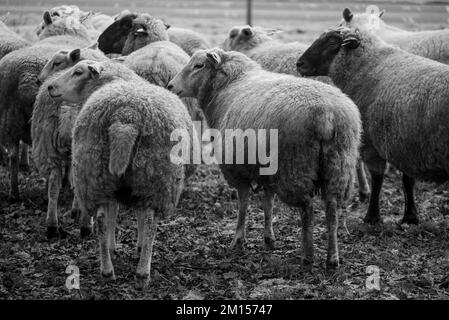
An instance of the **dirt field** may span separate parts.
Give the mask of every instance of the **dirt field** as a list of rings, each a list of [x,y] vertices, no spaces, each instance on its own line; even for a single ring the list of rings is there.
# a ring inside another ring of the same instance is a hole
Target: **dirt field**
[[[134,290],[134,274],[137,264],[136,243],[137,235],[135,215],[122,209],[119,216],[118,252],[114,262],[117,279],[116,283],[103,285],[99,275],[98,244],[95,239],[80,241],[78,225],[69,220],[61,222],[69,236],[48,242],[45,236],[46,191],[44,181],[34,170],[20,174],[22,202],[11,204],[7,201],[8,180],[5,168],[0,167],[0,299],[9,299],[231,299],[449,299],[449,186],[419,182],[415,191],[421,222],[418,226],[399,225],[403,210],[403,198],[400,177],[393,172],[385,180],[381,203],[384,223],[374,227],[363,224],[362,219],[367,209],[367,203],[359,203],[357,194],[345,215],[347,231],[340,222],[339,241],[342,261],[340,269],[335,274],[327,274],[324,268],[327,244],[326,225],[320,200],[315,200],[315,222],[314,235],[316,260],[311,274],[301,268],[301,226],[298,213],[276,201],[274,227],[277,239],[275,251],[269,252],[263,250],[263,214],[258,194],[252,197],[247,220],[247,242],[243,254],[228,251],[237,218],[236,193],[228,187],[217,167],[201,166],[189,181],[175,215],[161,222],[156,239],[152,267],[152,283],[146,292]],[[173,25],[189,27],[208,35],[215,45],[221,43],[229,27],[245,23],[245,3],[238,1],[133,1],[86,0],[74,2],[82,8],[112,14],[124,9],[147,11],[164,18]],[[348,5],[356,11],[364,11],[367,1],[289,1],[271,2],[254,0],[254,24],[285,29],[279,36],[285,40],[296,39],[311,41],[323,30],[339,21],[342,9]],[[387,10],[386,21],[408,29],[435,29],[447,27],[449,15],[445,4],[418,5],[419,0],[394,2],[378,1],[373,2]],[[61,4],[56,0],[49,0],[36,3],[30,0],[0,0],[0,16],[10,11],[7,24],[31,40],[33,27],[40,21],[42,8]],[[69,291],[66,287],[66,267],[75,264],[80,270],[80,290]],[[367,290],[367,266],[377,266],[380,271],[380,290]],[[61,197],[60,216],[69,209],[71,196],[67,189]]]

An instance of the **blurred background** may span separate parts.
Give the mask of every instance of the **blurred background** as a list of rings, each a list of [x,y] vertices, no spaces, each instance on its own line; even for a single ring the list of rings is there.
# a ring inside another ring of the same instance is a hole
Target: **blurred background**
[[[375,5],[387,11],[384,17],[386,22],[408,30],[435,29],[447,28],[449,21],[449,1],[439,0],[434,1],[418,0],[377,0],[373,1],[359,0],[348,1],[344,0],[286,0],[280,1],[252,0],[252,24],[267,27],[278,28],[286,31],[276,36],[287,41],[294,40],[310,42],[321,32],[339,21],[343,8],[348,7],[357,12],[366,10],[368,5]],[[213,44],[220,44],[224,39],[226,33],[232,26],[246,24],[247,20],[247,0],[139,0],[135,1],[125,0],[47,0],[43,1],[29,0],[0,0],[0,17],[10,13],[5,22],[15,30],[30,39],[34,36],[33,29],[40,22],[43,10],[62,4],[76,4],[82,9],[113,15],[125,9],[146,12],[164,19],[173,26],[192,28],[208,36]]]

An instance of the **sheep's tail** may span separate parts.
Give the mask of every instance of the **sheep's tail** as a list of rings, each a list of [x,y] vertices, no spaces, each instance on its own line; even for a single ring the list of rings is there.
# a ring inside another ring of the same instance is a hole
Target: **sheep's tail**
[[[132,152],[138,135],[138,131],[134,126],[130,124],[114,123],[109,128],[109,170],[111,174],[118,176],[122,176],[126,171],[128,167],[131,157]]]
[[[335,136],[335,127],[334,123],[335,117],[333,113],[324,111],[322,114],[317,117],[315,128],[318,139],[318,140],[323,141],[328,141],[332,140]]]

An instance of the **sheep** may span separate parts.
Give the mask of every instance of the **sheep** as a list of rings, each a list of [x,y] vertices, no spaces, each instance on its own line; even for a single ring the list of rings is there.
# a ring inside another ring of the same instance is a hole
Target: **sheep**
[[[183,28],[170,27],[167,31],[170,41],[176,44],[180,47],[191,57],[195,51],[202,49],[207,49],[211,48],[209,41],[202,35],[195,31]]]
[[[234,248],[241,249],[245,238],[245,216],[248,203],[249,189],[253,183],[264,188],[264,198],[263,202],[265,217],[264,243],[267,248],[272,249],[275,241],[271,218],[274,194],[277,194],[280,200],[289,205],[300,209],[303,229],[304,266],[312,267],[313,260],[313,241],[312,237],[313,209],[312,200],[315,189],[320,189],[325,203],[329,240],[327,263],[329,270],[339,265],[337,237],[338,218],[337,213],[338,208],[344,205],[352,187],[353,177],[357,161],[361,127],[359,111],[354,103],[336,88],[318,81],[265,71],[255,62],[242,53],[236,52],[226,52],[218,48],[197,51],[179,74],[170,82],[168,89],[182,97],[196,97],[203,111],[210,127],[218,130],[226,136],[226,129],[278,129],[278,141],[270,135],[269,155],[277,154],[273,166],[279,169],[272,175],[262,175],[260,171],[262,161],[259,157],[256,164],[245,164],[241,165],[221,164],[221,170],[230,186],[237,188],[239,199],[239,214],[235,236],[231,244]]]
[[[114,233],[117,213],[117,203],[130,207],[137,212],[138,228],[138,248],[140,256],[136,274],[138,288],[146,287],[150,278],[151,254],[156,231],[157,220],[173,211],[178,200],[184,182],[184,166],[171,161],[170,154],[175,141],[171,141],[171,134],[176,129],[182,129],[190,133],[191,138],[195,134],[193,124],[184,106],[178,97],[164,89],[146,82],[125,66],[112,62],[95,62],[86,60],[80,62],[53,81],[48,86],[49,94],[57,99],[72,103],[85,102],[75,122],[73,133],[72,160],[73,164],[75,192],[82,210],[92,215],[96,214],[99,241],[100,245],[101,274],[106,281],[116,279],[110,253],[114,249],[115,241]]]
[[[77,38],[89,40],[91,39],[91,35],[88,30],[77,18],[73,17],[69,17],[53,18],[48,11],[45,11],[43,17],[44,21],[43,22],[44,27],[39,34],[38,37],[41,40],[51,38],[55,36],[64,35],[69,35]]]
[[[227,51],[238,51],[243,53],[260,64],[265,69],[269,71],[294,75],[299,76],[296,70],[295,65],[297,59],[301,53],[307,49],[307,45],[299,42],[283,43],[272,38],[271,35],[277,31],[265,29],[258,27],[243,26],[241,27],[233,27],[229,32],[228,38],[223,43],[222,48]]]
[[[153,21],[148,14],[143,14],[133,13],[128,10],[125,10],[115,17],[115,22],[109,26],[99,38],[99,48],[103,51],[109,53],[122,53],[123,42],[126,39],[122,38],[122,43],[115,44],[115,41],[111,41],[111,39],[116,39],[117,35],[122,37],[128,35],[134,20],[145,20],[145,19]],[[164,27],[168,33],[158,40],[168,40],[176,44],[181,48],[190,56],[197,50],[210,48],[210,44],[203,36],[196,32],[188,29],[180,28],[174,28],[160,20],[152,27],[154,33],[154,29],[160,29],[158,35]],[[143,45],[132,48],[134,50],[126,50],[127,54],[141,47]]]
[[[301,53],[307,49],[307,45],[297,42],[281,43],[270,36],[279,31],[259,27],[241,26],[237,26],[230,29],[227,39],[223,43],[222,48],[227,51],[232,50],[241,52],[257,62],[265,69],[269,71],[300,76],[296,69],[296,62]],[[370,191],[363,164],[360,160],[357,166],[358,190],[360,201],[364,201],[369,198]],[[318,77],[314,80],[318,80],[328,84],[332,84],[328,77]]]
[[[121,24],[122,32],[116,32],[117,30],[113,28],[106,30],[99,39],[99,47],[104,53],[109,54],[112,47],[126,56],[123,60],[125,65],[129,67],[139,75],[151,83],[164,87],[166,87],[171,79],[177,74],[188,61],[189,57],[180,47],[173,43],[168,41],[167,31],[164,24],[160,19],[152,17],[145,14],[135,17],[129,14],[120,20]],[[203,119],[202,114],[197,105],[195,99],[187,98],[182,100],[185,104],[194,121],[200,121]]]
[[[0,21],[0,60],[7,54],[13,51],[30,45],[28,41],[27,41],[17,34],[8,28],[4,23]]]
[[[413,32],[404,30],[387,24],[381,19],[385,11],[381,10],[378,14],[362,13],[354,14],[349,8],[345,8],[343,12],[343,19],[340,25],[352,28],[369,28],[377,35],[386,42],[398,46],[402,49],[411,53],[444,63],[449,65],[449,29],[437,30],[429,30]]]
[[[16,201],[19,199],[18,176],[18,166],[19,142],[20,140],[29,145],[31,144],[30,130],[30,126],[29,122],[31,117],[33,105],[39,86],[37,82],[37,78],[45,64],[58,49],[65,48],[77,48],[89,45],[89,39],[85,38],[86,34],[82,32],[76,32],[60,25],[65,22],[56,19],[52,27],[53,22],[48,12],[44,12],[44,18],[47,23],[46,28],[46,34],[52,34],[57,30],[63,34],[57,36],[53,36],[39,41],[32,46],[19,49],[8,54],[0,60],[0,144],[4,146],[8,151],[10,159],[9,167],[10,175],[9,200]],[[78,36],[72,36],[76,33]]]
[[[58,235],[62,236],[66,233],[58,224],[57,205],[65,168],[70,167],[71,143],[71,129],[81,106],[68,107],[53,100],[49,95],[45,80],[74,65],[81,60],[87,60],[103,61],[107,59],[100,51],[90,48],[69,50],[64,49],[57,51],[44,67],[37,78],[43,84],[40,88],[35,101],[31,121],[32,157],[40,174],[48,178],[48,202],[46,223],[47,227],[47,238],[52,238]],[[87,215],[82,216],[81,236],[85,237],[90,234],[90,222]],[[73,216],[80,213],[75,196],[69,213]]]
[[[305,75],[329,75],[336,85],[354,101],[359,108],[362,115],[364,130],[363,144],[361,150],[362,156],[371,174],[371,184],[372,190],[367,213],[363,221],[374,224],[381,221],[379,210],[379,194],[381,190],[387,160],[404,173],[403,180],[405,207],[402,223],[418,223],[418,217],[413,195],[413,188],[416,178],[439,182],[449,179],[448,146],[449,138],[447,124],[449,96],[449,66],[432,60],[411,54],[386,43],[369,30],[341,28],[332,28],[320,36],[302,56],[298,61],[298,71]]]

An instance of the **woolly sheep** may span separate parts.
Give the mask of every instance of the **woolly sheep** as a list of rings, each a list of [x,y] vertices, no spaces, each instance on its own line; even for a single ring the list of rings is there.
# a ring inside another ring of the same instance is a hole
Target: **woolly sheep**
[[[31,117],[33,104],[39,87],[37,80],[38,76],[45,64],[57,50],[65,47],[70,48],[84,47],[89,45],[89,39],[67,35],[75,33],[71,30],[55,26],[54,30],[59,29],[65,35],[55,36],[39,41],[31,47],[26,47],[15,51],[8,54],[0,60],[0,144],[4,146],[8,151],[10,158],[10,180],[9,197],[13,202],[19,198],[18,177],[18,167],[19,141],[21,140],[27,144],[31,144],[30,130],[30,126],[29,122]],[[48,17],[48,11],[43,15]],[[59,20],[54,23],[59,24]]]
[[[231,246],[239,248],[243,245],[245,234],[245,217],[250,186],[254,183],[264,188],[265,231],[264,235],[265,245],[271,249],[275,243],[271,217],[274,193],[285,203],[301,210],[303,232],[304,264],[310,267],[313,261],[313,241],[312,232],[313,214],[312,199],[316,189],[320,189],[325,203],[329,240],[327,267],[332,268],[338,266],[337,228],[338,224],[337,210],[348,196],[352,185],[354,172],[357,160],[361,127],[359,113],[356,106],[339,89],[313,80],[273,73],[264,70],[256,63],[243,54],[236,52],[225,52],[219,49],[195,52],[188,65],[170,82],[168,88],[182,97],[196,97],[211,128],[218,129],[222,135],[226,135],[225,129],[278,129],[278,149],[277,172],[273,175],[259,175],[260,162],[259,158],[256,165],[221,165],[222,172],[230,185],[237,188],[240,204],[236,233]],[[268,149],[275,153],[272,141]]]
[[[34,104],[31,122],[32,156],[35,164],[40,174],[48,178],[48,202],[46,224],[47,222],[47,237],[51,238],[60,235],[64,235],[64,231],[58,224],[58,199],[66,166],[70,168],[71,146],[71,130],[81,106],[68,107],[50,97],[47,88],[47,83],[53,80],[44,81],[47,79],[82,60],[89,60],[102,61],[108,59],[98,50],[87,48],[70,50],[62,49],[55,53],[42,70],[38,77],[39,81],[43,83],[39,90]],[[81,236],[84,237],[90,234],[91,227],[87,216],[83,214],[82,219]],[[80,213],[75,196],[71,208],[72,216]]]
[[[121,51],[123,55],[129,55],[123,59],[124,64],[133,70],[139,75],[151,83],[161,86],[165,88],[172,79],[182,68],[189,61],[189,57],[180,47],[173,43],[168,41],[167,31],[162,20],[143,14],[135,18],[130,15],[126,16],[120,20],[122,31],[118,34],[116,28],[107,29],[100,37],[99,42],[99,48],[106,53],[110,53],[110,48],[116,45],[116,50]],[[183,100],[193,120],[203,120],[202,114],[198,107],[195,99],[189,98]],[[123,47],[118,47],[120,43]]]
[[[222,46],[224,50],[228,50],[238,51],[243,53],[260,64],[265,69],[269,71],[300,76],[296,69],[296,62],[300,55],[307,49],[307,45],[297,42],[283,43],[270,37],[278,31],[259,27],[242,26],[232,27],[229,32],[228,37]],[[360,160],[357,166],[357,173],[359,198],[362,202],[369,198],[370,191],[363,164]],[[318,77],[314,80],[318,80],[328,84],[332,84],[328,77]]]
[[[364,30],[356,31],[343,27],[329,30],[318,38],[298,61],[298,70],[304,75],[329,75],[336,85],[354,101],[359,108],[362,115],[364,130],[364,139],[361,151],[364,160],[370,171],[372,191],[368,211],[364,221],[371,223],[380,222],[379,205],[379,195],[382,185],[387,160],[404,173],[403,180],[405,199],[405,209],[402,223],[418,223],[417,212],[413,197],[413,189],[415,178],[436,181],[446,181],[449,177],[448,147],[449,139],[448,131],[449,75],[449,66],[418,56],[406,52],[385,42],[371,32]]]
[[[169,138],[175,129],[185,129],[193,136],[193,125],[183,104],[177,97],[165,89],[148,83],[136,75],[126,67],[113,62],[96,63],[92,61],[82,61],[53,81],[48,88],[52,96],[73,103],[86,101],[75,123],[73,134],[73,163],[75,192],[82,210],[92,215],[96,214],[100,246],[101,274],[105,279],[116,279],[109,251],[114,249],[114,234],[117,211],[117,203],[133,208],[137,213],[138,227],[138,246],[141,250],[137,271],[138,288],[146,287],[149,280],[152,249],[156,231],[157,220],[174,210],[184,182],[184,166],[171,163],[170,154],[174,142]]]
[[[349,8],[345,8],[343,12],[343,18],[341,25],[353,28],[369,28],[377,35],[386,42],[398,46],[402,49],[411,53],[444,63],[449,65],[449,29],[437,30],[413,31],[407,31],[387,24],[380,18],[385,14],[383,10],[377,15],[366,13],[352,13]]]
[[[274,39],[270,36],[276,31],[265,29],[258,27],[243,26],[241,27],[233,27],[229,32],[228,37],[222,45],[223,49],[229,51],[238,51],[243,53],[260,64],[265,69],[269,71],[294,75],[299,76],[295,66],[297,60],[301,53],[307,49],[307,45],[298,42],[284,43]]]
[[[204,36],[194,31],[188,29],[182,28],[171,27],[167,30],[170,41],[176,44],[180,47],[191,57],[195,51],[202,49],[206,49],[211,48],[211,46]]]
[[[8,28],[4,23],[0,21],[0,60],[7,54],[13,51],[30,45],[27,41],[17,34]]]

